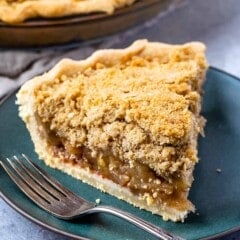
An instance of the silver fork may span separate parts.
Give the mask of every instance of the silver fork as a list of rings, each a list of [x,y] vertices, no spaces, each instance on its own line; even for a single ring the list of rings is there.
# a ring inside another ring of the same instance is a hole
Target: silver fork
[[[0,163],[10,177],[23,192],[39,206],[48,212],[60,219],[69,220],[81,217],[87,214],[91,214],[99,212],[111,214],[121,218],[154,235],[163,240],[183,240],[183,238],[179,237],[129,213],[113,207],[100,205],[97,205],[78,196],[66,188],[61,184],[51,177],[29,158],[24,154],[20,157],[14,156],[11,158],[6,158],[8,165],[0,160]]]

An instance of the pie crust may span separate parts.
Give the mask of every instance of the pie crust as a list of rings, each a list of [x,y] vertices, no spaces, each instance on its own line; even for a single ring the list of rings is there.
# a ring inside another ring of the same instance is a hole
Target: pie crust
[[[12,23],[20,23],[26,20],[26,19],[38,17],[49,18],[61,17],[66,16],[80,14],[86,14],[96,12],[104,12],[108,14],[113,14],[114,10],[120,8],[133,4],[135,0],[60,0],[56,1],[50,0],[0,0],[0,18],[3,22]]]
[[[83,61],[76,61],[65,59],[58,63],[52,70],[25,83],[17,95],[17,103],[19,107],[19,114],[27,126],[39,157],[44,160],[47,165],[61,170],[101,190],[126,201],[138,207],[163,216],[163,220],[183,221],[189,212],[194,210],[194,206],[187,198],[193,179],[192,173],[198,160],[197,153],[197,136],[202,132],[205,121],[200,114],[201,104],[201,88],[204,81],[207,65],[204,53],[206,48],[202,43],[194,42],[181,45],[174,45],[138,40],[126,49],[99,50],[87,59]]]

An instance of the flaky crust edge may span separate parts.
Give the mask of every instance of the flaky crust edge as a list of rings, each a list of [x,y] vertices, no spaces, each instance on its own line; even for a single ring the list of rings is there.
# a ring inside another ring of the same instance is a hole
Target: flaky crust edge
[[[86,1],[64,0],[53,1],[45,0],[39,1],[27,1],[18,3],[14,3],[14,6],[9,4],[0,6],[0,20],[9,23],[19,23],[24,21],[27,19],[37,17],[51,18],[58,17],[73,15],[78,14],[84,14],[96,12],[104,12],[108,14],[113,14],[114,10],[120,8],[133,4],[137,0],[96,0]]]
[[[109,62],[113,63],[118,61],[123,58],[131,56],[143,51],[156,54],[163,51],[163,52],[171,47],[175,47],[190,46],[200,52],[205,52],[205,47],[202,43],[196,42],[189,43],[182,45],[170,45],[162,43],[149,42],[146,40],[138,40],[129,47],[121,50],[116,49],[102,50],[97,51],[91,56],[85,60],[81,61],[76,61],[68,59],[63,59],[52,69],[48,72],[40,76],[34,78],[25,83],[17,94],[17,103],[19,106],[19,115],[26,124],[31,136],[33,142],[35,146],[35,150],[38,154],[40,159],[43,159],[47,165],[61,170],[82,181],[91,185],[104,192],[106,192],[133,205],[151,212],[162,216],[164,220],[183,221],[189,212],[195,209],[193,205],[190,206],[188,210],[181,211],[177,209],[164,205],[147,205],[145,200],[134,195],[126,188],[121,187],[109,180],[105,179],[98,175],[92,173],[88,170],[79,168],[67,163],[61,161],[57,158],[52,156],[50,148],[47,141],[48,135],[44,128],[41,124],[34,110],[34,102],[33,89],[44,82],[61,76],[62,75],[72,75],[77,72],[80,72],[98,62],[108,63]],[[194,167],[194,163],[191,168],[186,172],[184,178],[188,181],[190,186],[193,180],[192,174]]]

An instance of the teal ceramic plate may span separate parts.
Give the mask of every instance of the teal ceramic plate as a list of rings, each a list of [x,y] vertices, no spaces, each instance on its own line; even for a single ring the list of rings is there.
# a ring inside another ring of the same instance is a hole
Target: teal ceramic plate
[[[238,229],[240,225],[240,173],[240,81],[235,77],[214,68],[210,68],[207,75],[207,80],[205,84],[205,94],[203,104],[203,114],[207,120],[205,131],[206,137],[199,139],[199,155],[201,159],[194,172],[195,178],[190,194],[190,198],[197,208],[197,214],[190,214],[185,223],[175,223],[162,221],[161,217],[153,215],[150,213],[133,207],[126,203],[99,191],[70,177],[65,174],[47,167],[40,161],[34,152],[32,143],[28,133],[23,123],[19,118],[17,112],[17,108],[15,104],[15,96],[10,97],[0,108],[0,157],[2,160],[7,156],[20,153],[25,153],[35,160],[39,165],[61,182],[78,194],[91,201],[100,198],[102,203],[114,206],[123,209],[151,222],[187,239],[191,240],[204,238],[211,239]],[[2,197],[13,207],[27,217],[41,225],[65,235],[74,237],[80,239],[86,238],[103,240],[108,239],[126,239],[130,240],[141,239],[155,239],[154,237],[115,217],[102,214],[95,214],[76,221],[70,222],[60,220],[52,216],[40,209],[33,203],[15,186],[2,169],[0,169],[0,189]],[[221,168],[221,172],[216,170]]]

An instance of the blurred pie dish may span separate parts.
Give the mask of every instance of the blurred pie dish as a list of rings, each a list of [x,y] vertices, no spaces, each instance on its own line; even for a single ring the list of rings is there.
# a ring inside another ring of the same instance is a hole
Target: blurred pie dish
[[[104,12],[108,14],[113,14],[114,10],[120,8],[133,4],[135,0],[56,0],[0,0],[0,18],[3,22],[12,23],[20,23],[26,20],[26,19],[38,17],[49,18],[60,17],[79,14],[86,14],[96,12]]]
[[[194,206],[188,199],[188,195],[193,179],[192,175],[194,167],[198,160],[197,153],[197,138],[204,128],[205,119],[200,115],[201,103],[201,88],[204,81],[207,65],[205,57],[205,47],[202,43],[194,42],[181,45],[171,45],[143,40],[138,40],[126,49],[99,50],[84,61],[63,60],[47,73],[31,80],[24,84],[17,95],[20,116],[26,124],[40,158],[49,166],[60,169],[77,178],[101,190],[126,201],[140,208],[162,216],[164,220],[183,221],[189,212],[194,210]]]

